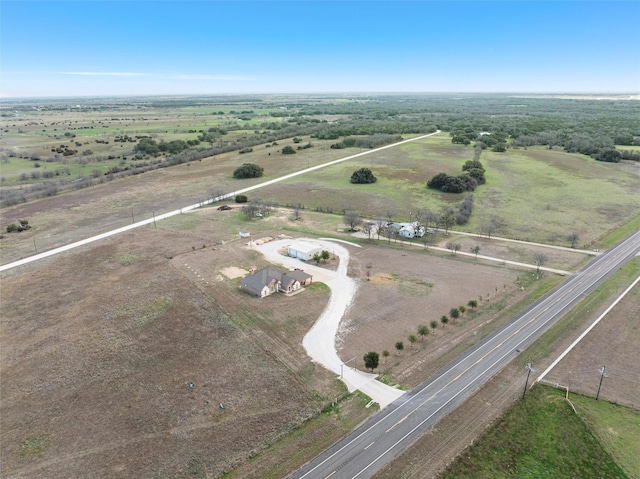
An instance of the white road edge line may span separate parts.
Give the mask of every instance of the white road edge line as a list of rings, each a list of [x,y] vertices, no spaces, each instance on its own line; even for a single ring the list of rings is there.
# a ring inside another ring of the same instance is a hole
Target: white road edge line
[[[571,344],[538,378],[537,378],[536,382],[540,382],[585,336],[619,303],[640,281],[640,275],[606,310]]]

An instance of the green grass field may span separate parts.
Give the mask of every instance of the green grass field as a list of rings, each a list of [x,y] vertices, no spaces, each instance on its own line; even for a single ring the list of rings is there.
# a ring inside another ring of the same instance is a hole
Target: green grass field
[[[478,442],[453,463],[442,477],[448,479],[473,479],[528,478],[532,479],[573,477],[582,479],[629,478],[613,459],[610,454],[600,443],[596,435],[574,411],[564,398],[564,392],[538,385],[530,391],[525,400],[518,403]],[[602,403],[592,406],[602,414]],[[604,406],[611,414],[611,409]]]

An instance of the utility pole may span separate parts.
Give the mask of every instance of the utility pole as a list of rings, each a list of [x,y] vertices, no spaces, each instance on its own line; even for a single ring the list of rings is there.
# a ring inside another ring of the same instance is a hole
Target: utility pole
[[[523,400],[525,397],[528,385],[529,378],[532,371],[534,371],[534,370],[531,363],[527,363],[526,367],[527,371],[527,376],[523,393]]]
[[[601,376],[597,392],[596,397],[595,399],[598,400],[601,388],[602,383],[604,378],[609,376],[606,375],[606,367],[604,364],[602,368],[598,371],[601,373]]]

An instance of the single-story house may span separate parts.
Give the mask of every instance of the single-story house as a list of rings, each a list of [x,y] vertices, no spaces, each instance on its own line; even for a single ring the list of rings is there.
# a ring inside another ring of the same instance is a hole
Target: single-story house
[[[244,278],[241,283],[241,289],[257,297],[264,297],[277,292],[292,293],[311,283],[312,276],[308,274],[298,270],[291,271],[284,273],[270,266],[267,266]]]
[[[422,237],[425,232],[425,227],[421,226],[416,222],[411,223],[402,223],[402,226],[398,232],[399,236],[410,239],[417,237]]]
[[[323,251],[321,247],[311,243],[303,242],[299,241],[291,244],[288,248],[288,256],[306,261],[312,260],[315,254],[319,254]]]

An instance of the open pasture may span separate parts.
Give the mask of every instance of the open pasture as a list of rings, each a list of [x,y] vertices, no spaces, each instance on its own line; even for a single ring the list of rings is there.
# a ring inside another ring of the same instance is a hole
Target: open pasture
[[[324,307],[328,292],[317,286],[291,298],[277,297],[254,301],[237,290],[239,280],[219,280],[220,271],[230,264],[245,266],[261,263],[244,248],[192,250],[193,242],[207,241],[189,234],[151,229],[143,229],[3,276],[3,318],[0,324],[3,389],[0,418],[3,437],[0,451],[4,477],[127,477],[188,477],[206,472],[215,476],[259,450],[324,407],[323,397],[335,397],[341,390],[334,387],[333,377],[314,367],[301,351],[301,329],[308,328]],[[196,275],[205,273],[208,285]]]

